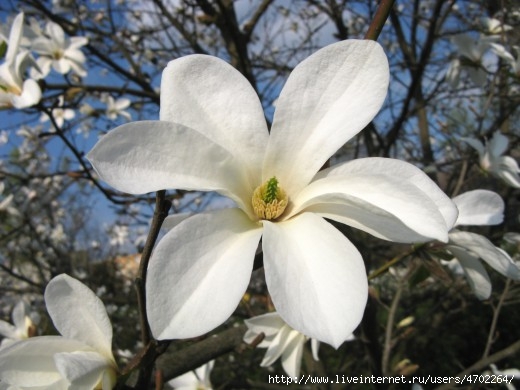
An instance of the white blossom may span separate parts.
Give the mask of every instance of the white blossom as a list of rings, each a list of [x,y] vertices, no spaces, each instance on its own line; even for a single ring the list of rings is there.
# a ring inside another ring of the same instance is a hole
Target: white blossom
[[[486,237],[475,233],[462,231],[454,228],[449,234],[449,241],[446,248],[456,259],[473,291],[479,299],[488,299],[491,293],[491,283],[487,272],[480,260],[482,260],[498,272],[507,277],[516,280],[520,280],[520,269],[506,252],[492,244]],[[503,217],[504,203],[500,196],[492,191],[482,190],[473,190],[452,198],[459,210],[459,216],[455,226],[483,226],[501,224]],[[458,270],[453,260],[448,264],[452,269]]]
[[[212,370],[214,365],[214,361],[213,360],[192,371],[190,371],[178,377],[168,381],[168,384],[176,390],[212,390],[212,386],[210,380],[210,374]]]
[[[120,126],[101,138],[88,156],[100,177],[118,190],[136,194],[172,188],[217,192],[233,200],[237,207],[200,213],[185,219],[166,234],[157,245],[151,258],[146,285],[148,317],[153,335],[158,339],[188,338],[204,334],[222,323],[232,314],[247,288],[257,248],[261,237],[267,286],[277,311],[289,326],[309,336],[337,347],[350,336],[361,320],[367,300],[368,284],[362,257],[352,243],[323,217],[362,229],[382,239],[403,242],[446,241],[457,214],[454,204],[421,170],[405,162],[382,158],[359,159],[319,171],[334,152],[366,126],[378,112],[386,96],[389,79],[388,61],[380,45],[368,40],[348,40],[326,46],[294,68],[278,99],[272,129],[268,131],[261,103],[249,82],[230,65],[215,57],[194,55],[171,61],[162,75],[160,121],[134,122]]]
[[[0,350],[0,383],[21,390],[29,390],[34,388],[60,390],[72,389],[97,390],[111,390],[115,386],[117,367],[111,350],[112,336],[112,328],[104,306],[91,290],[77,280],[63,274],[51,279],[45,291],[45,301],[49,314],[61,336],[40,336],[14,342]]]
[[[32,49],[40,55],[36,60],[39,70],[33,68],[33,76],[39,78],[46,77],[52,69],[61,74],[68,74],[71,70],[83,78],[87,75],[84,65],[86,58],[80,48],[88,43],[88,39],[84,37],[66,37],[62,28],[56,23],[49,21],[45,28],[45,32],[46,36],[42,36],[35,39],[32,45]]]
[[[32,62],[32,58],[27,50],[20,50],[20,43],[22,38],[24,14],[20,12],[14,20],[10,32],[7,51],[5,55],[5,61],[0,66],[0,108],[26,108],[38,103],[41,98],[41,90],[37,82],[32,79],[24,79],[24,73],[27,68]]]
[[[0,335],[4,337],[0,346],[4,347],[14,341],[28,339],[34,330],[34,324],[26,311],[27,307],[26,303],[23,301],[19,301],[12,310],[12,324],[2,320],[0,320]]]
[[[265,337],[258,345],[258,348],[267,348],[266,353],[260,365],[263,367],[270,367],[276,360],[281,359],[282,366],[287,375],[294,378],[300,376],[300,370],[304,344],[310,339],[308,337],[287,325],[277,313],[273,312],[257,316],[244,321],[248,329],[244,336],[245,343],[252,343],[259,335],[263,333]],[[311,346],[313,358],[319,360],[318,355],[319,341],[311,338]],[[353,336],[346,339],[347,341],[353,339]]]
[[[493,134],[492,138],[483,145],[478,139],[470,138],[462,138],[463,141],[467,143],[477,151],[479,155],[479,159],[480,167],[485,171],[502,180],[509,185],[515,188],[520,188],[520,169],[516,160],[509,156],[503,156],[508,147],[509,142],[507,137],[498,131]]]

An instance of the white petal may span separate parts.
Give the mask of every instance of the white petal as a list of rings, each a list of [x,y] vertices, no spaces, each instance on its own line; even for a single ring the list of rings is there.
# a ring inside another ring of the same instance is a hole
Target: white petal
[[[71,388],[78,390],[91,390],[95,388],[97,384],[101,382],[104,372],[108,370],[114,370],[111,366],[111,362],[98,353],[87,351],[77,351],[75,352],[67,352],[57,353],[54,357],[55,364],[62,377],[66,378],[71,384]]]
[[[193,128],[225,149],[236,157],[252,177],[251,192],[261,183],[261,168],[268,137],[268,132],[264,113],[258,97],[248,80],[230,65],[219,58],[201,55],[190,55],[170,62],[162,74],[161,87],[161,102],[160,119]]]
[[[456,205],[459,211],[456,225],[494,225],[502,223],[505,204],[499,194],[486,190],[475,190],[473,191],[469,191],[453,198],[453,201]]]
[[[381,46],[374,41],[362,40],[346,40],[325,47],[301,62],[292,72],[278,99],[264,165],[263,181],[275,176],[289,195],[295,194],[308,183],[330,156],[368,124],[375,116],[381,107],[386,96],[389,78],[389,71],[387,58]]]
[[[198,379],[196,375],[193,371],[189,371],[169,381],[168,384],[176,390],[197,390],[198,383]]]
[[[87,157],[103,180],[118,190],[134,194],[141,194],[164,189],[179,189],[209,191],[216,191],[235,200],[239,206],[251,212],[251,189],[243,168],[233,155],[199,132],[189,128],[168,122],[154,121],[144,121],[125,124],[111,131],[99,140]]]
[[[165,218],[161,227],[161,229],[168,230],[170,230],[186,219],[194,215],[195,214],[191,213],[185,212],[187,213],[181,213],[173,214],[169,215]]]
[[[498,131],[496,131],[493,135],[490,141],[488,146],[490,150],[490,153],[494,156],[499,156],[503,154],[507,149],[509,142],[508,138],[504,135]]]
[[[484,267],[478,258],[469,253],[463,248],[452,245],[447,246],[447,248],[454,255],[461,265],[467,280],[473,292],[474,292],[478,299],[483,300],[488,299],[491,294],[492,287],[490,279],[488,274]]]
[[[294,333],[298,333],[290,340],[290,342],[285,349],[282,355],[281,362],[285,372],[290,376],[295,377],[299,377],[302,359],[304,344],[306,340],[305,336],[297,331],[293,330]]]
[[[257,347],[264,348],[268,347],[275,336],[281,329],[286,324],[276,312],[271,313],[268,313],[248,319],[244,321],[248,329],[243,339],[247,343],[251,343],[260,333],[264,333],[265,337]]]
[[[185,220],[167,233],[158,244],[150,260],[146,285],[148,318],[154,337],[161,340],[196,337],[210,331],[225,321],[236,308],[247,287],[252,269],[254,257],[262,231],[260,226],[250,221],[240,209],[232,208],[195,215]]]
[[[320,217],[310,213],[304,213],[284,222],[274,223],[264,221],[264,235],[263,239],[264,263],[267,285],[274,304],[280,316],[294,329],[308,336],[330,344],[337,348],[346,340],[361,321],[367,300],[368,286],[363,260],[355,247],[338,231],[331,225]]]
[[[6,54],[5,55],[5,62],[10,62],[14,60],[19,49],[20,41],[22,37],[23,33],[23,29],[24,13],[20,12],[13,20],[9,36],[9,40]]]
[[[420,242],[435,239],[446,242],[448,230],[454,221],[457,211],[452,201],[419,169],[407,163],[397,160],[377,158],[369,158],[352,161],[320,172],[312,183],[307,186],[293,201],[293,207],[288,216],[302,211],[311,211],[326,217],[366,231],[380,238],[400,242]]]
[[[319,357],[318,355],[320,343],[319,341],[315,339],[311,339],[311,349],[314,360],[319,361]],[[352,333],[351,337],[347,338],[346,342],[354,339],[354,337]]]
[[[101,300],[87,287],[77,280],[65,274],[61,274],[50,281],[45,291],[45,298],[46,306],[56,328],[64,337],[81,341],[107,357],[112,357],[112,327],[104,306]]]
[[[498,167],[497,171],[493,172],[494,173],[503,180],[509,185],[515,188],[520,188],[520,177],[519,173],[520,171],[517,162],[512,157],[508,156],[504,156],[499,159],[498,163]]]
[[[65,35],[63,30],[60,25],[57,24],[53,22],[48,22],[46,26],[46,31],[49,36],[50,36],[51,40],[61,48],[64,48],[65,39]]]
[[[514,262],[506,252],[496,247],[486,238],[478,234],[468,232],[454,231],[449,233],[450,243],[459,246],[468,250],[489,264],[490,266],[503,275],[514,280],[520,280],[520,269]]]
[[[54,60],[52,63],[52,68],[57,72],[61,74],[65,74],[69,72],[71,68],[71,64],[70,61],[65,58],[59,58],[61,59]]]
[[[292,341],[300,335],[304,337],[303,335],[295,330],[291,329],[288,325],[284,323],[284,324],[279,330],[271,341],[269,346],[263,359],[261,363],[261,367],[267,367],[271,365],[284,353],[286,349],[290,347]]]
[[[23,83],[23,88],[21,96],[13,96],[13,103],[14,107],[19,108],[24,108],[32,106],[36,104],[40,101],[41,97],[41,90],[38,84],[35,80],[29,79]]]
[[[478,152],[481,157],[483,155],[485,151],[485,147],[484,146],[480,140],[473,138],[462,138],[460,139],[468,144]]]
[[[8,339],[18,339],[18,335],[16,327],[15,327],[11,324],[5,321],[1,320],[0,321],[0,335]]]
[[[56,353],[88,350],[88,346],[76,340],[69,340],[59,336],[46,336],[42,337],[37,337],[26,340],[15,342],[0,350],[0,382],[5,382],[13,385],[30,387],[45,386],[54,389],[69,388],[61,386],[64,382],[55,365],[54,356]]]
[[[16,327],[18,329],[21,331],[25,331],[26,321],[26,310],[25,303],[21,301],[17,303],[17,304],[14,308],[12,314],[13,323]]]

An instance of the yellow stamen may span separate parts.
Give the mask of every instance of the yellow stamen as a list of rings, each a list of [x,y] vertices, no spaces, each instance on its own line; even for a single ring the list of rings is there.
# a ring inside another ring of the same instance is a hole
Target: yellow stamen
[[[255,189],[252,198],[252,205],[255,213],[260,219],[271,220],[278,218],[284,211],[288,203],[288,197],[284,190],[279,186],[276,177],[273,177],[266,182]]]

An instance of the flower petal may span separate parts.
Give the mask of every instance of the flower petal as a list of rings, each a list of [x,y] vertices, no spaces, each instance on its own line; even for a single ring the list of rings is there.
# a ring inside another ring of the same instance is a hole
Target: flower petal
[[[90,348],[81,342],[74,340],[69,340],[59,336],[43,336],[15,342],[0,350],[0,382],[4,382],[12,385],[23,387],[24,386],[31,387],[46,386],[50,389],[68,389],[68,383],[61,376],[57,370],[54,360],[55,353],[79,351],[89,349]]]
[[[366,231],[380,238],[400,242],[419,242],[434,239],[446,242],[448,232],[455,220],[458,211],[453,203],[422,171],[410,164],[398,160],[379,158],[365,158],[338,165],[318,173],[313,181],[294,199],[288,216],[304,211],[312,211],[326,217]]]
[[[57,330],[66,338],[80,341],[91,347],[106,357],[112,357],[112,327],[105,308],[101,300],[86,286],[77,280],[65,274],[61,274],[52,279],[47,286],[44,294],[47,309]]]
[[[160,340],[196,337],[210,331],[225,321],[236,308],[247,287],[252,270],[254,257],[262,231],[261,227],[253,222],[239,209],[234,208],[199,214],[186,219],[166,234],[157,245],[150,261],[146,285],[147,301],[147,311],[151,329],[154,337]]]
[[[508,156],[503,156],[498,159],[498,169],[492,173],[494,173],[503,180],[509,185],[515,188],[520,188],[520,171],[517,162],[512,157]]]
[[[294,378],[300,376],[300,371],[301,367],[304,344],[306,340],[305,336],[297,331],[292,330],[292,336],[286,346],[283,352],[281,359],[282,366],[285,372],[290,376]]]
[[[25,301],[21,301],[17,303],[12,312],[12,317],[13,323],[18,330],[22,332],[26,331],[26,304],[23,302]]]
[[[502,223],[505,204],[499,194],[486,190],[475,190],[473,191],[469,191],[453,198],[453,201],[456,205],[459,211],[456,225],[494,225]]]
[[[347,40],[326,46],[299,64],[292,72],[278,99],[264,164],[263,181],[275,176],[289,195],[295,194],[308,183],[330,156],[338,150],[341,146],[365,127],[377,114],[386,97],[389,79],[389,71],[387,58],[381,46],[374,41],[362,40]]]
[[[57,369],[62,377],[66,378],[70,383],[72,388],[76,390],[90,390],[95,389],[97,384],[101,382],[105,371],[114,371],[110,361],[98,353],[87,351],[76,351],[74,352],[64,352],[55,354],[54,359]]]
[[[491,294],[492,287],[491,286],[491,282],[488,274],[484,267],[478,258],[469,253],[463,248],[452,245],[446,247],[454,255],[461,265],[467,280],[472,290],[479,300],[483,300],[488,299]]]
[[[0,321],[0,335],[6,339],[18,339],[18,335],[17,328],[11,324],[5,321],[1,320]]]
[[[485,148],[481,141],[477,139],[473,138],[467,138],[463,137],[465,138],[461,138],[462,141],[467,143],[468,144],[478,152],[479,156],[482,156],[485,152]]]
[[[493,135],[490,141],[488,146],[491,154],[494,156],[499,156],[503,154],[507,149],[509,142],[508,138],[504,135],[498,131],[496,131]]]
[[[261,343],[257,346],[261,348],[265,348],[269,346],[272,340],[280,330],[286,324],[276,312],[268,313],[251,318],[244,321],[248,329],[243,338],[246,343],[252,343],[259,334],[263,333],[265,336]]]
[[[308,336],[330,344],[337,348],[346,340],[361,321],[367,300],[368,286],[363,260],[355,247],[338,231],[331,225],[320,217],[310,213],[304,213],[284,222],[272,223],[264,220],[264,235],[263,239],[264,263],[267,285],[277,311],[290,327]]]
[[[268,132],[265,117],[259,98],[247,79],[229,64],[219,58],[202,55],[190,55],[171,61],[163,72],[161,84],[161,102],[160,119],[182,125],[196,130],[235,156],[248,172],[252,179],[250,194],[261,182],[261,168],[268,137]]]
[[[5,62],[9,63],[14,61],[19,49],[20,43],[23,34],[23,30],[24,12],[20,12],[14,19],[12,23],[9,36],[9,40],[7,48],[7,52],[5,54]]]
[[[284,324],[279,330],[271,341],[268,347],[261,364],[262,367],[267,367],[273,364],[284,352],[290,345],[291,341],[295,339],[299,335],[303,336],[298,332],[292,329],[284,323]]]
[[[457,231],[453,231],[449,233],[450,244],[456,245],[472,252],[472,254],[478,256],[498,272],[507,277],[516,280],[520,280],[520,269],[506,252],[496,247],[486,238],[478,234],[467,232]]]
[[[99,140],[87,157],[103,180],[118,190],[134,194],[141,194],[164,189],[179,189],[209,191],[216,191],[234,200],[246,210],[251,210],[251,198],[252,191],[242,166],[236,160],[231,153],[199,132],[181,125],[158,121],[143,121],[124,124],[111,131]]]
[[[22,93],[20,96],[14,95],[12,99],[14,107],[19,108],[24,108],[32,106],[36,104],[40,101],[41,97],[41,90],[38,84],[35,80],[31,79],[24,80]]]

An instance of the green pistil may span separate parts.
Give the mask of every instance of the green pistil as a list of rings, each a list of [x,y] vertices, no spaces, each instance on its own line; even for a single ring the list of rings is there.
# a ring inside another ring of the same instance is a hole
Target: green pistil
[[[268,204],[273,202],[273,201],[277,199],[278,191],[278,181],[275,177],[271,177],[266,184],[266,188],[265,193],[263,197],[263,201]]]

